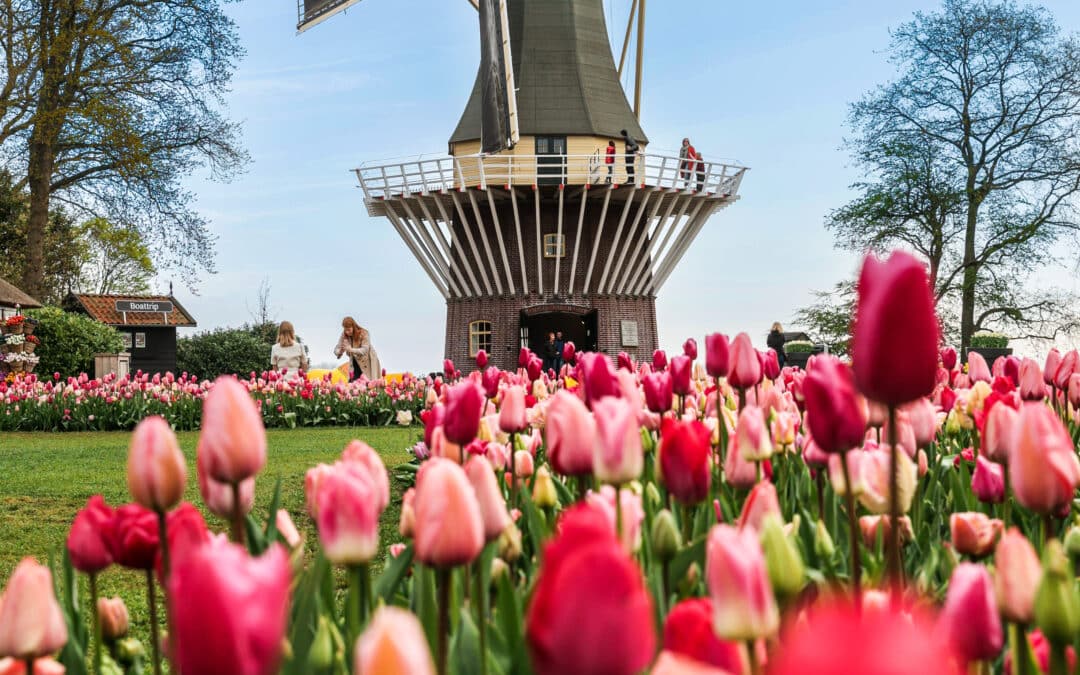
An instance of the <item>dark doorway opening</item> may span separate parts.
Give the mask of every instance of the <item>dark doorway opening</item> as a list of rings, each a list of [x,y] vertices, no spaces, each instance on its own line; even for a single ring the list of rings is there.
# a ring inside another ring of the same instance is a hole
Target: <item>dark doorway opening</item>
[[[522,311],[520,319],[521,346],[526,346],[539,355],[543,355],[543,350],[549,333],[562,332],[563,340],[573,342],[577,352],[596,351],[597,342],[598,312],[594,310],[583,315],[559,312],[538,314],[530,316]]]

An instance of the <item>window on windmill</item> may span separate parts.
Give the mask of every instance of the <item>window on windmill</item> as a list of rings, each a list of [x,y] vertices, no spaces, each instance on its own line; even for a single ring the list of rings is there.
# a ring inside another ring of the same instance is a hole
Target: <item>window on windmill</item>
[[[544,257],[547,258],[565,257],[565,235],[555,234],[546,234],[544,237]]]
[[[474,358],[481,349],[489,353],[492,351],[492,324],[488,321],[474,321],[469,324],[469,340],[470,356]]]

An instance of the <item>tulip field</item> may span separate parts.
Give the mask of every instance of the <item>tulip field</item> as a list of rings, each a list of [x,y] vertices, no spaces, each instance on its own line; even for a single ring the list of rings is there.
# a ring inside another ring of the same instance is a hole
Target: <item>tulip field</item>
[[[1080,535],[1075,498],[1080,482],[1080,354],[1051,350],[1042,358],[962,359],[942,341],[925,268],[899,251],[885,260],[867,257],[860,274],[850,362],[819,354],[802,370],[781,367],[774,351],[757,352],[746,333],[687,339],[680,354],[655,353],[648,362],[565,349],[563,372],[543,372],[538,357],[523,348],[516,371],[499,371],[479,352],[475,369],[446,362],[443,376],[423,386],[420,430],[362,430],[360,441],[339,430],[271,432],[248,383],[225,376],[204,389],[197,434],[176,434],[167,418],[149,414],[128,435],[123,470],[115,466],[81,503],[49,504],[45,522],[16,515],[4,526],[5,583],[0,618],[0,672],[137,673],[511,674],[922,675],[1074,673],[1080,638]],[[57,469],[36,455],[15,479],[30,499]],[[129,607],[109,597],[118,575],[144,580],[146,604],[128,587]],[[63,523],[51,562],[31,531]],[[131,635],[132,617],[145,617],[146,631]]]

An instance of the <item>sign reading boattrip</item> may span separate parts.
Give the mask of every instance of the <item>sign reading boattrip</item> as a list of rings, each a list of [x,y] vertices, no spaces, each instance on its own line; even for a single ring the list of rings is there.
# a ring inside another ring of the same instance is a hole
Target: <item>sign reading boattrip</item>
[[[115,309],[119,312],[140,312],[169,313],[174,310],[173,302],[167,301],[161,301],[117,300],[115,303]]]

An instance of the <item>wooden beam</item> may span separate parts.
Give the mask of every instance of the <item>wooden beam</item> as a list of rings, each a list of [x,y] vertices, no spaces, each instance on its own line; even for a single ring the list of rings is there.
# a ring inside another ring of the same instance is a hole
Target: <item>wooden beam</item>
[[[594,238],[594,244],[591,253],[583,289],[583,293],[588,293],[598,251],[610,199],[614,186],[609,185],[606,190],[604,200],[596,234]],[[650,195],[646,194],[646,201]]]
[[[516,288],[513,279],[512,271],[510,266],[502,232],[501,224],[494,202],[492,192],[489,188],[487,195],[492,219],[502,259],[507,277],[507,281],[512,295],[516,295]]]
[[[603,294],[606,287],[606,283],[614,257],[613,253],[618,246],[626,219],[637,191],[637,187],[635,185],[628,196],[622,212],[612,245],[612,249],[608,256],[598,288],[598,293]]]
[[[435,234],[437,242],[439,243],[445,254],[449,268],[456,278],[458,283],[458,287],[464,291],[460,294],[467,296],[471,295],[464,276],[459,266],[455,265],[453,259],[453,251],[439,224],[438,219],[433,216],[426,203],[424,197],[417,197],[420,206],[425,218],[431,223],[431,227]]]
[[[538,291],[540,295],[544,295],[543,276],[543,243],[541,227],[540,194],[539,186],[533,185],[535,213],[536,249],[538,284]]]
[[[459,297],[463,295],[454,280],[446,260],[442,256],[422,218],[417,217],[409,204],[410,198],[403,197],[398,199],[399,203],[403,206],[407,215],[407,223],[412,222],[426,244],[427,249],[433,261],[441,272],[453,294]]]
[[[634,222],[628,234],[625,245],[616,264],[616,274],[612,276],[610,290],[618,295],[622,294],[626,278],[635,261],[637,255],[649,235],[652,218],[659,209],[655,209],[645,221],[644,228],[636,238],[636,244],[630,257],[626,259],[626,255],[630,250],[635,238],[634,234],[637,230],[637,223],[641,220],[639,216]],[[669,205],[663,218],[658,221],[657,228],[664,224],[670,215],[675,204],[674,199]],[[660,202],[656,204],[657,208]]]
[[[501,281],[486,231],[484,223],[478,207],[475,195],[475,190],[470,189],[468,192],[470,202],[491,270],[495,281],[495,285],[499,295],[503,295],[503,289]]]
[[[467,239],[469,243],[473,256],[473,260],[470,267],[474,266],[478,268],[480,272],[488,295],[494,295],[492,285],[488,277],[485,265],[483,263],[473,236],[471,227],[456,192],[451,192],[451,197],[453,201]]]
[[[516,189],[511,185],[509,188],[510,192],[515,224],[517,240],[517,244],[521,269],[523,292],[526,296],[529,294],[528,278],[524,252],[523,233],[516,197]]]
[[[392,225],[435,286],[444,299],[449,299],[449,295],[445,287],[423,256],[401,222],[389,203],[386,203],[386,214]]]
[[[456,238],[453,225],[452,219],[443,202],[443,197],[439,196],[435,196],[435,202],[442,218],[446,225],[450,235],[450,243],[452,251],[457,251],[459,261],[462,268],[464,268],[471,282],[474,295],[478,297],[483,295],[482,291],[474,273],[472,265],[466,256],[463,244]]]
[[[720,208],[727,206],[730,202],[720,202],[705,209],[703,213],[699,214],[697,222],[687,226],[673,244],[672,249],[658,268],[656,273],[646,286],[651,293],[656,293],[664,283],[686,251],[710,217]]]
[[[559,192],[557,228],[556,246],[558,247],[563,238],[562,231],[564,204],[565,185],[559,185]],[[562,257],[557,247],[555,259],[555,269],[553,287],[553,293],[558,296],[559,288],[560,265]]]
[[[571,264],[571,271],[568,286],[568,296],[572,296],[576,272],[578,254],[583,226],[583,222],[588,196],[587,184],[581,195],[581,207],[580,207],[572,259]]]
[[[620,78],[622,76],[630,39],[632,32],[633,24],[637,6],[638,0],[633,0],[628,18],[626,30],[624,38],[618,70],[618,74]]]
[[[683,224],[684,228],[694,221],[706,203],[705,199],[688,198],[672,222],[659,246],[655,243],[660,233],[659,229],[655,236],[650,239],[649,249],[644,257],[636,267],[634,274],[631,278],[633,282],[629,287],[629,292],[639,294],[644,291],[647,282],[654,270],[653,266],[649,264],[654,252],[658,256],[662,255],[667,246],[668,242],[677,230],[679,222],[689,209],[691,202],[698,201],[695,207]]]

